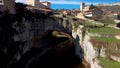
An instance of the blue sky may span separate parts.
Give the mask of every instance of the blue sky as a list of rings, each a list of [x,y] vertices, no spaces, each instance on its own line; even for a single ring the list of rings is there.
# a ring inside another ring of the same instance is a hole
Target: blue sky
[[[54,9],[58,9],[65,8],[66,9],[79,8],[80,6],[79,7],[80,2],[85,2],[87,4],[92,4],[90,3],[97,4],[101,3],[106,4],[111,3],[120,2],[120,0],[39,0],[42,1],[48,1],[52,3],[52,6],[50,6]],[[16,2],[21,2],[26,3],[25,0],[16,0]]]

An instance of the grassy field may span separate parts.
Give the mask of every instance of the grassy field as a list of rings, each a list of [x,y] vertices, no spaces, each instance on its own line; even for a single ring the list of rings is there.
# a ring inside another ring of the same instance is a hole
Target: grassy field
[[[89,26],[87,27],[92,26],[98,26],[99,27],[103,25],[101,25],[92,23],[87,21],[88,22],[84,22],[83,25],[85,26]]]
[[[120,43],[120,40],[115,38],[111,38],[101,37],[93,37],[94,41],[95,40],[106,42],[115,43]]]
[[[100,60],[100,65],[104,67],[102,68],[120,68],[120,63],[118,62],[113,61],[111,60],[107,60],[101,57],[97,58]]]
[[[103,27],[99,28],[92,28],[88,31],[92,33],[105,34],[120,34],[120,30],[118,29],[116,29],[108,27]]]
[[[117,24],[117,23],[113,21],[114,22],[110,22],[107,24],[113,24],[113,25]]]

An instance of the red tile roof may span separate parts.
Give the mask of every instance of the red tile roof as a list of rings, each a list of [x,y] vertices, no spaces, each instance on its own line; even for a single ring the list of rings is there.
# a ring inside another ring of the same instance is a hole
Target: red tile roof
[[[52,10],[43,8],[40,8],[41,11],[50,12],[52,12]]]
[[[42,3],[47,3],[52,4],[49,2],[39,2]]]
[[[46,12],[52,12],[52,10],[50,9],[42,8],[38,8],[31,6],[27,6],[27,8],[34,9]]]

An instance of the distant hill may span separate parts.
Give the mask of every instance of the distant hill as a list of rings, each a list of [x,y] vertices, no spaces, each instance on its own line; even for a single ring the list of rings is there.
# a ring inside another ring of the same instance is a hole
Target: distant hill
[[[120,5],[120,2],[115,2],[117,3],[105,4],[102,5],[106,6],[111,6]]]
[[[96,5],[101,9],[107,9],[108,11],[119,12],[120,12],[120,2],[116,3],[110,4],[102,4]]]

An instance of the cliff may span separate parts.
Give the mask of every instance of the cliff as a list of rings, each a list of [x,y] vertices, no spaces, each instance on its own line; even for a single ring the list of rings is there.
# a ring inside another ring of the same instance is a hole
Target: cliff
[[[96,58],[97,55],[95,50],[94,50],[92,45],[89,41],[89,36],[83,26],[82,27],[76,24],[76,25],[73,23],[84,22],[80,20],[75,18],[63,17],[57,17],[40,13],[33,13],[26,9],[25,6],[25,5],[20,4],[16,4],[16,7],[17,13],[14,15],[4,13],[0,18],[0,42],[0,60],[2,60],[0,65],[1,68],[37,68],[37,66],[47,68],[49,67],[54,68],[96,68],[100,68],[100,67]]]
[[[62,42],[64,43],[63,45],[64,47],[65,43],[69,45],[68,43],[68,42],[71,43],[70,45],[72,45],[72,44],[70,40],[66,39],[68,37],[67,34],[71,34],[70,29],[69,29],[71,26],[67,20],[63,18],[54,17],[49,15],[47,15],[40,13],[33,13],[26,9],[25,6],[27,6],[20,3],[17,4],[16,5],[16,14],[10,14],[7,12],[2,13],[0,16],[0,61],[0,68],[8,68],[12,65],[13,65],[19,61],[24,54],[28,53],[29,49],[30,51],[32,47],[34,51],[34,47],[39,48],[43,48],[44,47],[36,46],[31,46],[32,43],[31,42],[33,39],[39,36],[40,37],[48,37],[48,39],[44,40],[42,38],[41,43],[38,44],[42,46],[45,45],[49,45],[48,48],[49,47],[52,47],[53,44],[57,46],[59,43],[59,45],[61,44],[62,46]],[[52,38],[46,35],[48,32],[50,35],[49,31],[58,31],[58,33],[54,32]],[[57,36],[58,38],[58,39],[55,37],[53,36]],[[64,40],[60,39],[63,38]],[[50,46],[50,43],[52,45]],[[74,52],[73,49],[72,51]],[[63,35],[62,33],[63,31]],[[58,48],[60,48],[59,46]],[[39,51],[39,49],[37,50]],[[31,54],[30,56],[32,56]],[[59,32],[60,31],[62,32]],[[70,35],[69,37],[70,38]],[[43,49],[40,49],[41,50]]]
[[[89,40],[90,39],[89,35],[88,35],[86,30],[85,29],[83,25],[79,25],[77,28],[72,30],[72,35],[75,39],[76,49],[76,54],[80,57],[81,57],[86,60],[89,64],[87,64],[86,68],[101,68],[98,64],[99,61],[97,59],[97,53],[94,49],[93,46]],[[81,48],[83,50],[81,54]],[[74,29],[74,24],[73,27]],[[87,67],[88,66],[90,67]]]

